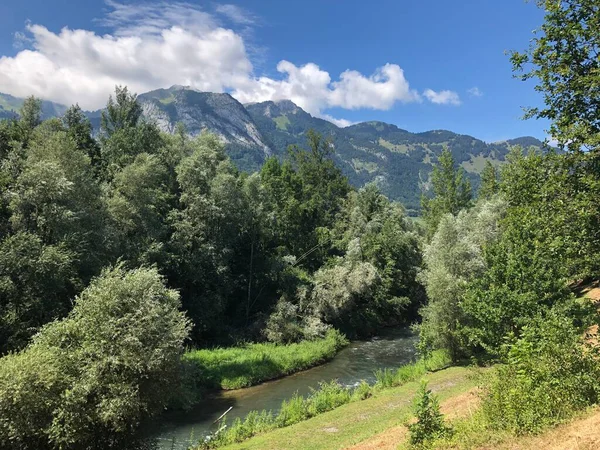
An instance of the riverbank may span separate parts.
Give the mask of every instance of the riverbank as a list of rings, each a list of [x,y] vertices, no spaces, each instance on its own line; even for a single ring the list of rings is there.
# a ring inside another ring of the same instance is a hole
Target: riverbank
[[[331,360],[338,352],[350,342],[337,330],[331,329],[323,339],[283,345],[268,343],[254,343],[237,347],[196,350],[186,352],[183,357],[183,361],[192,369],[195,384],[204,388],[229,390],[247,387],[305,370]]]
[[[398,387],[373,391],[372,397],[362,401],[352,402],[293,425],[258,435],[242,442],[222,447],[226,449],[286,449],[293,450],[332,449],[347,448],[370,440],[409,421],[413,417],[412,400],[419,386],[419,381],[415,380]],[[481,370],[462,367],[451,367],[424,376],[429,382],[429,387],[434,390],[443,402],[471,391],[476,387],[477,381],[474,372]],[[364,448],[380,448],[378,445]]]
[[[243,442],[257,435],[268,434],[280,428],[287,428],[348,404],[364,401],[381,393],[396,387],[405,385],[419,379],[430,371],[438,371],[449,366],[451,361],[445,352],[439,350],[433,352],[426,362],[422,359],[412,363],[404,365],[397,369],[380,370],[376,372],[376,384],[370,385],[364,380],[354,386],[344,386],[335,381],[322,383],[319,389],[313,390],[306,398],[295,393],[291,398],[285,399],[277,410],[250,411],[244,418],[237,417],[234,422],[227,426],[221,422],[212,438],[198,443],[197,449],[216,448],[222,447],[235,443]]]

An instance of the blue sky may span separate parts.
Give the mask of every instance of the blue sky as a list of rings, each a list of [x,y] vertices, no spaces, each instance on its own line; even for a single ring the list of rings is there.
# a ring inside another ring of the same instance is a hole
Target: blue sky
[[[412,131],[447,129],[491,141],[526,135],[545,138],[546,122],[520,119],[523,106],[539,105],[541,99],[530,84],[513,79],[506,50],[526,48],[536,27],[542,23],[543,13],[534,4],[518,0],[423,0],[419,1],[249,0],[232,4],[203,1],[176,2],[117,2],[113,0],[30,0],[0,3],[0,91],[19,96],[32,94],[69,104],[76,101],[89,109],[99,108],[115,84],[127,84],[137,92],[178,84],[190,85],[200,90],[227,91],[243,102],[289,97],[313,114],[343,123],[378,119]]]

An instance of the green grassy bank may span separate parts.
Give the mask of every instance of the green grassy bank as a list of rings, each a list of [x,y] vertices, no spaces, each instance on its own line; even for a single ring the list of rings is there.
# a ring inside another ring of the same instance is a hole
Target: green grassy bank
[[[224,449],[266,450],[270,449],[307,450],[346,448],[370,438],[390,428],[399,426],[411,419],[413,415],[412,401],[420,382],[414,381],[395,388],[385,389],[375,392],[373,396],[363,401],[352,402],[294,425],[264,433],[242,442],[229,444]],[[469,369],[462,367],[453,367],[425,375],[430,387],[436,391],[442,401],[467,391],[475,386],[476,382]]]
[[[200,442],[196,449],[205,449],[216,448],[243,442],[246,449],[246,441],[257,435],[266,434],[270,436],[276,430],[283,428],[289,428],[295,425],[320,416],[329,411],[340,409],[351,403],[361,403],[369,398],[384,396],[395,388],[417,380],[432,370],[439,370],[450,365],[450,359],[444,351],[435,351],[426,362],[422,360],[403,366],[396,370],[380,371],[376,373],[377,381],[373,387],[364,382],[353,388],[346,388],[335,382],[323,383],[320,388],[305,398],[297,395],[283,402],[278,413],[274,414],[270,411],[254,411],[248,414],[244,420],[237,419],[230,426],[226,426],[208,441]],[[271,448],[289,448],[285,445],[280,447],[276,446]]]
[[[326,336],[322,339],[285,345],[280,345],[269,343],[260,343],[248,344],[238,347],[196,350],[186,352],[183,357],[184,362],[192,368],[195,374],[196,384],[204,387],[222,389],[235,389],[247,387],[266,381],[294,373],[315,366],[332,359],[339,350],[348,344],[348,340],[339,331],[331,329],[327,332]]]

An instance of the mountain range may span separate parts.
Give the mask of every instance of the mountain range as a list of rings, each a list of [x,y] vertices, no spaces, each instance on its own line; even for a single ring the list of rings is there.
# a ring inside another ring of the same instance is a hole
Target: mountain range
[[[543,143],[534,137],[521,137],[501,142],[487,143],[471,136],[458,134],[445,130],[436,130],[419,133],[413,133],[384,122],[364,122],[341,128],[328,121],[312,116],[289,100],[271,101],[243,105],[228,94],[202,92],[183,86],[174,86],[168,89],[158,89],[138,96],[145,118],[154,121],[164,132],[173,132],[177,123],[182,122],[189,134],[196,135],[206,129],[220,136],[230,157],[241,170],[256,171],[267,157],[274,155],[283,158],[289,145],[305,145],[305,134],[311,128],[332,140],[335,161],[353,185],[358,187],[374,181],[387,196],[403,203],[411,214],[418,210],[421,192],[428,189],[432,165],[446,144],[457,162],[464,168],[474,187],[478,186],[480,173],[487,160],[496,165],[502,165],[512,145],[542,147]],[[24,100],[0,93],[0,119],[13,116]],[[43,118],[63,115],[65,106],[45,101],[42,106]],[[99,126],[100,111],[86,113],[95,127]]]

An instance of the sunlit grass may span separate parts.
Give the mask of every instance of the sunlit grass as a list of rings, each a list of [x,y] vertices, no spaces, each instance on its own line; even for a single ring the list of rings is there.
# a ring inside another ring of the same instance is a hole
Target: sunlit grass
[[[337,352],[347,344],[348,340],[336,330],[330,330],[323,339],[284,345],[280,345],[269,343],[254,343],[236,347],[188,351],[183,358],[184,362],[189,363],[194,369],[197,384],[208,387],[226,389],[236,389],[250,386],[268,380],[291,374],[320,364],[333,358]]]

